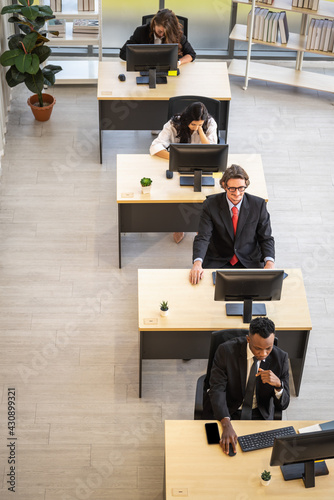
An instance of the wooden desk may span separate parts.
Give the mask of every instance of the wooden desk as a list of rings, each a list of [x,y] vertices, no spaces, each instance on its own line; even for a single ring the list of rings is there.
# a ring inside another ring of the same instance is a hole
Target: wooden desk
[[[138,154],[136,155],[117,155],[117,192],[118,214],[119,265],[121,269],[121,234],[128,232],[172,232],[176,231],[193,232],[197,231],[203,201],[211,194],[223,192],[219,182],[219,178],[215,178],[215,186],[210,188],[204,186],[202,192],[194,192],[193,187],[179,187],[179,173],[174,173],[173,179],[166,179],[166,171],[169,162],[156,156]],[[260,154],[230,154],[228,160],[228,165],[236,163],[244,167],[250,178],[251,182],[247,192],[263,198],[268,202],[268,196],[261,158]],[[149,177],[153,180],[151,194],[141,194],[140,178]]]
[[[181,66],[179,77],[168,77],[167,85],[159,85],[154,89],[149,89],[148,85],[136,85],[136,77],[139,73],[126,71],[126,63],[122,61],[100,62],[98,76],[99,128],[100,162],[102,163],[102,130],[160,130],[167,120],[168,100],[172,97],[180,95],[204,95],[221,101],[221,122],[219,126],[226,143],[229,111],[229,103],[231,96],[227,67],[226,62],[221,61],[211,62],[197,61]],[[126,82],[120,82],[117,76],[122,73],[126,76]]]
[[[260,498],[282,500],[310,499],[329,500],[333,499],[334,483],[334,460],[325,460],[329,471],[329,475],[315,478],[315,488],[305,489],[302,479],[285,482],[279,466],[269,467],[272,448],[243,453],[237,444],[237,454],[233,457],[226,456],[222,451],[219,445],[207,445],[204,421],[179,421],[165,420],[165,500],[172,500],[177,498],[173,493],[173,489],[185,491],[184,497],[190,500],[254,500]],[[291,425],[297,430],[302,427],[320,422],[307,421],[233,421],[233,426],[238,435],[242,435]],[[272,477],[270,485],[263,487],[260,482],[260,474],[264,469],[270,470]]]
[[[227,328],[248,328],[248,324],[244,324],[241,317],[226,317],[225,302],[215,302],[211,270],[204,270],[204,277],[198,285],[191,285],[189,281],[189,269],[168,269],[148,270],[138,269],[138,307],[140,342],[139,397],[141,397],[142,375],[142,359],[208,359],[211,332]],[[280,348],[286,351],[289,355],[296,394],[298,396],[300,388],[309,335],[312,326],[304,286],[301,269],[286,269],[288,276],[283,282],[281,301],[266,302],[267,316],[274,321]],[[169,301],[169,316],[160,317],[159,304],[163,300]]]

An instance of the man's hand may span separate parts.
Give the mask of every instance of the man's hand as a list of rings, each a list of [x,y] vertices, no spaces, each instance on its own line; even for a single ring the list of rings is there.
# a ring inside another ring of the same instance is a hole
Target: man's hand
[[[258,372],[256,375],[256,377],[260,376],[261,378],[262,383],[267,383],[277,388],[281,388],[281,382],[279,378],[270,370],[264,370],[260,368],[259,368]]]
[[[189,275],[189,279],[192,284],[198,284],[201,279],[202,279],[204,272],[203,270],[201,261],[195,261]]]
[[[275,263],[269,260],[267,260],[265,264],[264,269],[274,269],[275,267]]]
[[[236,453],[237,436],[234,430],[230,420],[229,418],[225,418],[221,420],[223,430],[222,435],[220,441],[220,445],[224,453],[228,454],[229,452],[229,445],[231,442],[233,449],[233,451]]]

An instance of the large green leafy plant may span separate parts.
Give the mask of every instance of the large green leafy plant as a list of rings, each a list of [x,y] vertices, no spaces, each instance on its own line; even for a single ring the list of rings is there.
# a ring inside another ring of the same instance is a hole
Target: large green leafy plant
[[[44,27],[47,20],[55,18],[52,9],[48,6],[33,5],[34,0],[19,0],[18,4],[9,5],[4,7],[1,11],[1,15],[8,14],[14,14],[7,21],[17,26],[21,32],[13,35],[8,38],[8,43],[9,49],[2,54],[0,58],[1,65],[5,67],[10,66],[6,74],[6,81],[10,87],[14,87],[23,82],[31,92],[37,94],[40,107],[43,107],[42,93],[44,85],[50,86],[55,83],[55,74],[62,70],[61,66],[51,65],[41,66],[51,54],[51,49],[45,45],[49,40],[47,37],[47,31]]]

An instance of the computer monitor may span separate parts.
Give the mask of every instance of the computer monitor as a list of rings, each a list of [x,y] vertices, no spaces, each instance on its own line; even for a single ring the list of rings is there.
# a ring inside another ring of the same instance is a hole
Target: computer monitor
[[[285,480],[290,480],[302,478],[306,488],[315,487],[315,476],[325,475],[329,473],[325,462],[314,462],[316,461],[334,458],[334,430],[329,430],[325,431],[313,432],[275,438],[270,462],[270,466],[281,466],[282,473]]]
[[[223,172],[226,170],[228,158],[228,145],[224,144],[190,144],[176,143],[170,145],[169,170],[178,172],[182,174],[193,174],[180,177],[180,186],[194,186],[194,191],[200,192],[202,186],[215,186],[215,181],[211,174],[214,172]],[[202,174],[207,174],[211,176],[202,177]]]
[[[171,44],[127,44],[126,49],[127,71],[148,71],[148,76],[137,77],[136,80],[137,84],[149,84],[149,88],[156,88],[156,84],[167,83],[167,77],[157,77],[156,72],[161,71],[177,70],[178,54],[178,44],[173,43]]]
[[[214,300],[219,301],[243,301],[243,304],[226,304],[226,314],[234,316],[239,315],[243,316],[243,323],[250,323],[252,316],[257,316],[266,315],[266,309],[265,304],[253,304],[253,301],[258,301],[262,300],[267,301],[280,300],[284,273],[284,270],[250,269],[227,269],[225,270],[220,270],[216,272],[216,280]]]

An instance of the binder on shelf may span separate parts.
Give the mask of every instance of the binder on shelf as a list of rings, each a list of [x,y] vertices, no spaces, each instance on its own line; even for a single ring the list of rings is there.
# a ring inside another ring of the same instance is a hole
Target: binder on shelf
[[[272,38],[271,42],[274,43],[278,42],[277,41],[278,35],[278,22],[280,14],[280,12],[276,12],[274,18],[273,23]]]
[[[259,14],[259,25],[258,36],[258,40],[263,40],[264,26],[264,21],[269,11],[268,9],[264,9],[262,8]]]
[[[312,18],[308,29],[308,32],[306,44],[306,50],[310,50],[311,46],[312,37],[313,35],[313,31],[316,19],[314,18]]]
[[[324,50],[324,45],[327,29],[327,23],[328,19],[324,19],[323,21],[320,38],[319,46],[319,50],[322,51]]]
[[[318,27],[319,23],[319,19],[315,19],[315,22],[313,28],[311,42],[310,46],[310,50],[314,50],[315,46],[316,31]]]
[[[278,20],[281,43],[283,44],[287,43],[287,42],[289,38],[289,32],[288,27],[287,16],[285,11],[281,11],[279,15],[279,20]]]
[[[260,18],[261,10],[263,9],[259,8],[258,9],[257,13],[255,10],[255,17],[254,26],[253,39],[258,39],[259,37]]]
[[[89,10],[91,11],[95,11],[95,0],[89,0]]]
[[[271,42],[273,26],[273,22],[275,15],[274,11],[273,13],[272,11],[269,21],[267,37],[267,42]]]
[[[247,23],[247,28],[246,35],[248,39],[250,35],[251,18],[252,10],[250,10],[249,14],[248,12]],[[253,39],[255,38],[254,35],[255,26],[257,13],[262,9],[260,7],[256,7],[254,11],[254,20],[253,35]]]
[[[270,10],[265,18],[264,23],[263,37],[263,41],[267,41],[268,34],[269,22],[271,15],[272,17],[273,12],[271,11]]]
[[[319,0],[313,0],[311,9],[315,11],[317,11],[319,6]]]
[[[330,37],[332,29],[333,24],[331,20],[328,20],[327,23],[325,37],[323,49],[323,51],[328,52],[329,48]]]
[[[322,28],[324,19],[320,19],[319,21],[318,19],[318,24],[316,24],[316,32],[315,37],[314,50],[319,50],[321,35]]]
[[[83,11],[84,9],[84,5],[83,0],[78,0],[78,11]]]
[[[292,6],[294,7],[298,7],[298,0],[292,0]]]
[[[334,52],[334,23],[332,20],[332,25],[330,37],[329,46],[328,51],[330,52]]]

